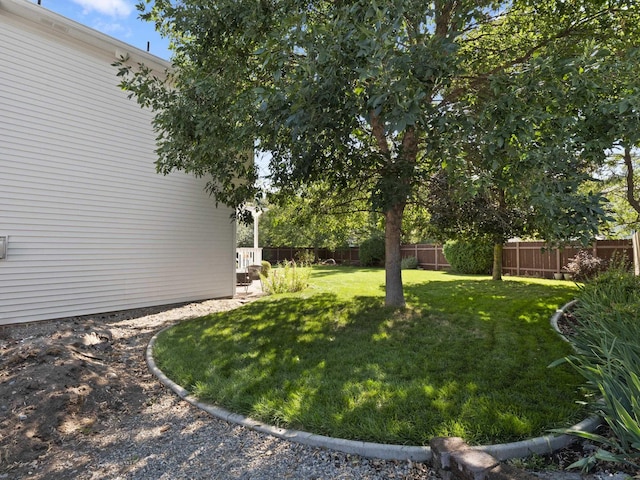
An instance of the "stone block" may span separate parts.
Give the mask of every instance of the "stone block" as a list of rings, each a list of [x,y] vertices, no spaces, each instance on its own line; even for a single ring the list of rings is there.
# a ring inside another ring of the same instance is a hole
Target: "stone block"
[[[450,458],[451,464],[451,468],[454,478],[461,480],[487,480],[489,472],[494,468],[499,465],[499,461],[494,457],[484,452],[470,449],[464,449],[452,453]]]
[[[442,471],[449,471],[451,468],[450,463],[451,453],[469,448],[462,438],[456,437],[435,437],[430,441],[430,445],[432,454],[432,463],[435,469]]]

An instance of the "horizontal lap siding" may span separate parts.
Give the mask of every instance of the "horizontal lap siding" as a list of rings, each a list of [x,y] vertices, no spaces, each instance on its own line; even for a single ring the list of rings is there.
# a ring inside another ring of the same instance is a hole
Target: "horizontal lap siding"
[[[10,235],[7,260],[0,260],[0,324],[29,321],[233,295],[234,231],[229,209],[217,208],[204,190],[205,182],[180,173],[162,176],[155,173],[155,135],[150,127],[151,116],[119,89],[112,56],[91,47],[77,45],[63,35],[48,32],[0,10],[0,235]]]

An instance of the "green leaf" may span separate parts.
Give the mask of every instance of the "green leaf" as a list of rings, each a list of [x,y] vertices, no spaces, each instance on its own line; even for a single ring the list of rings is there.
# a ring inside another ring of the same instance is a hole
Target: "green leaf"
[[[619,103],[618,112],[620,114],[624,114],[629,108],[629,102],[625,100],[624,100]]]
[[[620,455],[615,455],[608,451],[602,449],[598,449],[594,455],[595,458],[602,461],[608,462],[612,462],[616,463],[621,461],[624,457]]]
[[[580,469],[585,472],[588,471],[595,465],[596,461],[593,457],[585,457],[567,466],[567,470],[576,469]]]
[[[548,365],[548,368],[553,368],[564,364],[569,363],[569,360],[566,356],[565,358],[561,358],[557,360],[556,360]]]

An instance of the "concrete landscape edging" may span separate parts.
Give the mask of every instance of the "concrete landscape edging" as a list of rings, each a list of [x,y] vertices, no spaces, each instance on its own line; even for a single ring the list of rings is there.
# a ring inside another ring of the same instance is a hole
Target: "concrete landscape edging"
[[[558,322],[562,317],[567,310],[572,307],[577,303],[577,300],[573,300],[564,305],[556,311],[549,321],[552,327],[561,338],[568,343],[571,343],[567,337],[563,335],[558,325]]]
[[[275,427],[245,416],[233,413],[223,408],[201,402],[185,389],[168,378],[157,366],[153,358],[153,349],[157,338],[162,332],[176,325],[171,325],[157,332],[148,343],[145,354],[147,364],[151,372],[167,387],[184,400],[214,417],[249,428],[255,431],[308,446],[330,449],[350,454],[355,454],[370,458],[404,461],[431,462],[432,456],[431,448],[427,446],[416,446],[385,444],[344,439],[325,436],[303,431]],[[513,458],[523,458],[534,454],[543,455],[565,447],[577,439],[573,436],[564,434],[562,435],[548,435],[516,442],[489,445],[473,446],[472,449],[487,453],[501,461]],[[590,417],[571,427],[570,430],[593,431],[602,423],[599,417]],[[570,307],[571,302],[555,312],[551,322],[557,332],[557,320],[564,310]]]

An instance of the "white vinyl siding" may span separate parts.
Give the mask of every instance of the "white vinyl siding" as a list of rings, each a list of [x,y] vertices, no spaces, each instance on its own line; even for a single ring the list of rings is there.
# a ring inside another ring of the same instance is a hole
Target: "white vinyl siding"
[[[113,52],[85,44],[53,30],[34,19],[34,23],[4,11],[0,1],[0,236],[9,235],[7,258],[0,261],[0,324],[32,321],[234,295],[234,229],[228,208],[217,208],[204,189],[205,181],[180,173],[163,176],[155,173],[155,136],[150,124],[152,116],[118,88]]]

